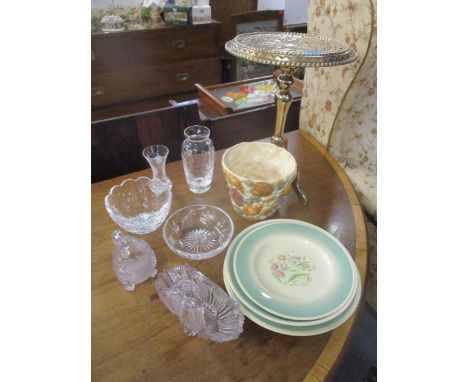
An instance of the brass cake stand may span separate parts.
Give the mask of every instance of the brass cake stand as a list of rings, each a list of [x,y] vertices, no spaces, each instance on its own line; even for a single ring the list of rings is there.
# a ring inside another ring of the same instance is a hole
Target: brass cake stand
[[[255,32],[241,34],[226,43],[225,49],[234,56],[262,64],[275,65],[280,67],[281,73],[277,79],[278,87],[275,97],[277,111],[274,134],[271,139],[272,143],[281,147],[287,148],[287,141],[283,136],[286,119],[292,99],[290,89],[294,81],[292,73],[298,67],[312,67],[335,66],[351,63],[357,59],[357,53],[346,44],[331,38],[310,34],[287,32]],[[306,205],[308,201],[299,184],[299,172],[294,185],[296,190]]]

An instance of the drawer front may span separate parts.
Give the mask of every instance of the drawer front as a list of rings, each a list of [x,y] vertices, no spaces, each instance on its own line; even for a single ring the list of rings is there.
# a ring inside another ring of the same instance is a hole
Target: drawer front
[[[123,72],[118,72],[96,75],[92,77],[92,90],[91,92],[92,108],[95,109],[121,103],[136,101],[152,97],[165,96],[169,99],[171,95],[195,90],[194,83],[201,83],[205,85],[219,84],[220,78],[219,58],[208,59],[196,60],[173,64],[166,64],[150,67],[133,69]]]
[[[130,36],[120,36],[117,38],[111,38],[114,36],[98,36],[91,39],[91,65],[92,75],[117,71],[125,70],[132,67],[132,63],[131,50],[132,40]]]
[[[182,61],[183,60],[193,60],[199,58],[206,58],[220,55],[220,50],[217,44],[217,25],[209,25],[193,29],[176,29],[161,31],[158,33],[137,35],[133,36],[132,47],[134,65],[141,67],[151,66],[158,63]]]

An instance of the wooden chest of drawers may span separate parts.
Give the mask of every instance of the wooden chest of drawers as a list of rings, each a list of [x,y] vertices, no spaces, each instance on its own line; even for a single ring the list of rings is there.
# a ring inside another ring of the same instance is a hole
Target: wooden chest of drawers
[[[208,85],[220,83],[220,64],[219,23],[214,21],[211,24],[163,27],[159,29],[116,33],[110,34],[92,33],[92,76],[91,93],[92,119],[95,120],[167,106],[167,102],[169,98],[188,99],[193,98],[196,93],[195,82]]]

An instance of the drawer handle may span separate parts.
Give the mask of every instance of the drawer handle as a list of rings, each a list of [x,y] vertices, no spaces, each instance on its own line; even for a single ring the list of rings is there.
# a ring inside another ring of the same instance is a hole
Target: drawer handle
[[[172,41],[172,45],[174,49],[179,50],[186,48],[185,47],[185,40],[174,40],[176,41]]]
[[[91,95],[92,97],[101,96],[104,94],[104,88],[102,87],[96,87],[91,89]]]
[[[177,76],[177,82],[185,82],[189,80],[190,78],[190,74],[188,73],[178,73]]]

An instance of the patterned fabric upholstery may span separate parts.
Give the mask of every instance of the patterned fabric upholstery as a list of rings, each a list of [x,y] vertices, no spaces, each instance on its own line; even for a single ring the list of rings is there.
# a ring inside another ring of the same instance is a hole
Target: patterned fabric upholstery
[[[325,146],[327,147],[334,122],[348,88],[358,72],[366,55],[372,30],[372,19],[373,5],[371,0],[310,0],[308,11],[308,32],[331,36],[347,43],[359,53],[359,60],[349,65],[326,68],[307,68],[304,81],[304,90],[301,107],[300,127],[320,141]]]
[[[376,179],[375,174],[370,171],[362,167],[355,167],[348,164],[345,168],[345,171],[353,184],[356,191],[366,213],[373,217],[376,222],[377,219],[377,190]]]
[[[359,59],[350,65],[328,68],[306,68],[303,97],[301,102],[300,129],[312,135],[327,148],[343,167],[355,188],[367,214],[377,221],[377,128],[376,94],[377,80],[376,67],[377,63],[376,13],[375,0],[309,0],[308,29],[309,33],[316,33],[334,37],[347,43],[359,53]],[[376,227],[368,225],[370,263],[375,265],[375,271],[371,272],[368,296],[375,295],[368,300],[376,310]]]

